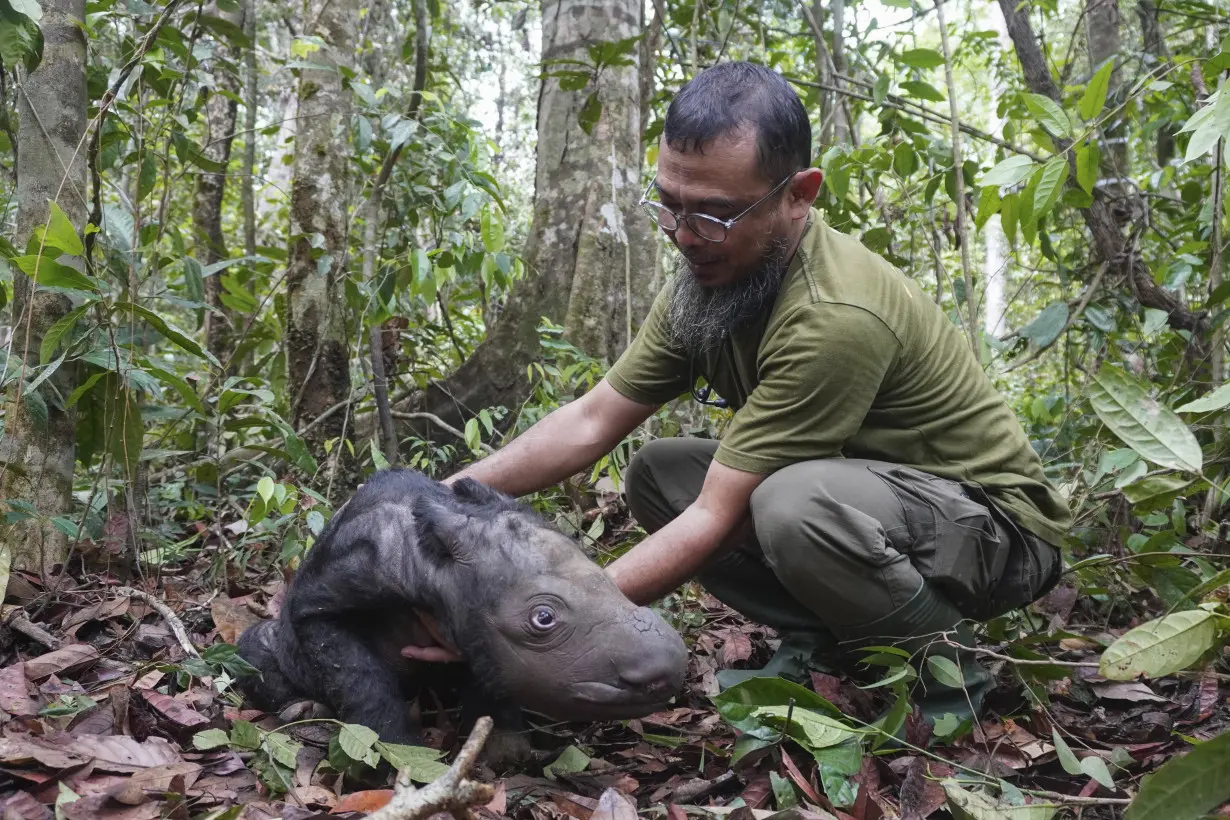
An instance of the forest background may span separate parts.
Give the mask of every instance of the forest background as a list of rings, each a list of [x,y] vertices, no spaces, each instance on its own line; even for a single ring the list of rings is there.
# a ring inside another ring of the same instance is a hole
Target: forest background
[[[946,811],[978,817],[1019,816],[1027,799],[1106,815],[1199,816],[1230,797],[1230,744],[1226,743],[1228,545],[1225,178],[1230,132],[1230,10],[1224,0],[650,0],[464,0],[309,0],[287,3],[252,0],[0,0],[0,305],[4,347],[0,587],[6,590],[5,673],[21,662],[21,698],[0,697],[4,715],[68,733],[107,705],[117,681],[140,687],[155,735],[178,740],[211,778],[209,744],[171,730],[201,726],[153,695],[189,703],[223,735],[212,746],[246,751],[248,784],[217,803],[229,812],[256,793],[283,801],[334,776],[320,806],[354,788],[346,764],[376,759],[355,737],[301,777],[303,745],[264,722],[249,735],[230,681],[235,610],[263,613],[331,513],[371,471],[392,463],[442,476],[503,442],[594,384],[631,339],[674,258],[635,205],[653,170],[666,104],[688,77],[725,58],[763,61],[791,80],[813,120],[823,215],[919,281],[964,333],[1079,517],[1064,547],[1069,570],[1057,595],[987,625],[984,650],[1019,701],[982,726],[937,727],[943,751],[877,758],[856,719],[864,697],[886,697],[892,720],[909,722],[910,663],[886,653],[875,689],[812,681],[837,709],[825,734],[792,712],[802,693],[767,689],[752,716],[715,700],[714,669],[765,660],[770,636],[689,587],[661,605],[694,645],[691,706],[675,717],[674,757],[630,789],[642,809],[672,801],[669,784],[700,777],[726,805],[870,816]],[[618,501],[622,467],[647,437],[720,432],[725,414],[684,399],[665,407],[591,471],[531,500],[605,562],[640,536]],[[568,747],[571,796],[518,803],[520,812],[595,813],[575,778],[599,771],[600,737],[581,734]],[[727,777],[734,729],[758,737],[775,725],[815,759],[801,772],[781,745],[751,773]],[[99,796],[41,758],[41,799],[82,807]],[[179,609],[192,637],[132,642],[175,613]],[[1213,761],[1226,776],[1198,787],[1185,777]]]

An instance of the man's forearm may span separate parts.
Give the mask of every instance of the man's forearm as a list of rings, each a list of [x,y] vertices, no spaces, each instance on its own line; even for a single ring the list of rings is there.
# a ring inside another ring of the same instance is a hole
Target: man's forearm
[[[465,476],[515,497],[539,491],[560,482],[597,461],[606,451],[608,443],[591,430],[578,401],[555,410],[498,451],[445,480],[447,484]]]
[[[626,597],[637,605],[646,605],[663,597],[696,575],[710,558],[719,553],[727,536],[738,530],[694,503],[672,521],[606,567],[607,572]]]

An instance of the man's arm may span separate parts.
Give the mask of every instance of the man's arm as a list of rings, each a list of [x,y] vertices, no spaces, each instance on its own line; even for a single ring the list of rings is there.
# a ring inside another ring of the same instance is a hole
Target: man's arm
[[[636,604],[645,605],[664,596],[697,574],[706,562],[717,553],[729,536],[740,532],[740,525],[749,515],[751,494],[765,478],[764,474],[744,472],[713,461],[708,470],[700,495],[681,515],[606,567],[607,571],[623,593]]]
[[[536,492],[553,485],[588,467],[610,451],[627,435],[653,413],[657,406],[632,401],[618,392],[604,379],[584,396],[555,410],[498,451],[444,480],[448,485],[464,476],[514,496]]]

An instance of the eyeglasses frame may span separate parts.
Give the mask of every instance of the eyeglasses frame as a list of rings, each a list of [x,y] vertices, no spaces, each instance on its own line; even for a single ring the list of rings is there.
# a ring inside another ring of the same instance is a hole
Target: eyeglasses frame
[[[743,211],[730,219],[724,220],[702,213],[685,213],[672,211],[661,203],[647,199],[656,181],[656,173],[637,204],[642,209],[647,205],[671,215],[676,221],[675,227],[669,230],[661,226],[660,222],[646,211],[647,215],[655,225],[667,233],[673,233],[678,230],[680,223],[686,222],[690,230],[698,237],[714,244],[722,243],[728,238],[730,229],[748,214],[779,191],[797,175],[797,171],[791,173],[762,197]],[[711,239],[698,232],[692,219],[703,219],[724,227],[724,233],[721,239]]]

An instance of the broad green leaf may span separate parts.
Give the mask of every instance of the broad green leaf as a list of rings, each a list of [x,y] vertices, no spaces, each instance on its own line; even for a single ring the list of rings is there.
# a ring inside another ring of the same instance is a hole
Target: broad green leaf
[[[343,751],[351,758],[355,760],[364,760],[370,756],[374,745],[379,739],[378,733],[363,725],[346,723],[342,725],[338,737],[339,743]]]
[[[76,405],[85,394],[101,379],[106,376],[106,372],[99,372],[93,374],[83,383],[74,389],[66,403],[66,408],[71,408]]]
[[[37,69],[43,56],[44,40],[40,26],[28,17],[23,15],[6,15],[0,15],[0,55],[6,66],[24,65],[28,74]]]
[[[1230,137],[1230,93],[1224,86],[1208,98],[1204,107],[1189,119],[1180,132],[1195,131],[1190,139],[1184,161],[1189,163],[1212,151],[1219,140]]]
[[[167,322],[160,316],[147,308],[128,302],[118,302],[113,306],[116,311],[130,311],[139,315],[147,321],[164,336],[186,351],[203,359],[220,368],[221,364],[211,353],[194,340],[190,338],[182,331]]]
[[[1028,156],[1014,156],[1006,159],[998,164],[987,173],[980,182],[981,187],[994,186],[1001,187],[1015,185],[1029,176],[1035,166],[1034,161]]]
[[[1201,413],[1210,412],[1222,409],[1230,404],[1230,383],[1226,383],[1208,394],[1176,408],[1174,412],[1185,413]]]
[[[1077,182],[1086,193],[1092,193],[1100,174],[1100,149],[1096,143],[1090,142],[1078,149],[1076,156]]]
[[[430,783],[448,771],[448,766],[438,761],[442,753],[431,748],[381,742],[375,744],[376,751],[399,772],[406,772],[413,781],[420,783]]]
[[[1024,96],[1024,101],[1028,109],[1051,134],[1062,137],[1070,135],[1070,124],[1067,116],[1060,105],[1050,98],[1044,95],[1029,93]]]
[[[758,707],[786,705],[793,699],[796,707],[817,710],[835,718],[842,718],[842,711],[818,694],[798,684],[780,677],[751,678],[730,688],[711,699],[722,717],[734,727],[746,732],[756,730],[761,724],[750,716]]]
[[[792,783],[789,779],[781,776],[774,771],[770,771],[770,782],[774,797],[776,808],[781,811],[798,805],[798,796]]]
[[[1186,668],[1195,662],[1214,645],[1217,634],[1216,617],[1208,611],[1198,609],[1172,613],[1128,631],[1104,651],[1100,660],[1099,671],[1105,678],[1113,680],[1130,680],[1140,676],[1155,678],[1175,673]]]
[[[551,763],[543,768],[543,774],[553,781],[557,774],[570,774],[584,771],[589,765],[591,758],[575,745],[570,745]]]
[[[245,749],[255,750],[259,748],[261,740],[261,732],[255,725],[248,721],[236,718],[232,723],[230,738],[230,743]]]
[[[256,492],[267,505],[274,494],[275,486],[274,481],[268,476],[263,476],[258,480]],[[358,754],[350,756],[358,758]],[[345,743],[342,748],[346,748]],[[365,731],[371,731],[369,728]]]
[[[933,655],[927,657],[926,662],[932,674],[939,683],[955,689],[961,689],[965,685],[961,671],[955,662],[944,656]]]
[[[990,217],[1000,210],[1001,200],[997,187],[987,186],[981,189],[978,210],[975,220],[976,227],[980,229],[984,227]]]
[[[295,769],[298,751],[302,748],[302,744],[279,732],[272,732],[265,736],[265,741],[270,757],[278,763],[290,769]]]
[[[941,782],[949,802],[948,806],[957,820],[1050,820],[1060,808],[1059,804],[1045,803],[1035,803],[1027,805],[1010,805],[983,794],[967,791],[954,779],[946,779]]]
[[[899,176],[906,177],[908,176],[918,167],[917,156],[911,144],[903,141],[895,146],[893,151],[894,161],[894,169]]]
[[[785,732],[802,744],[810,751],[831,747],[864,734],[834,719],[797,706],[793,708],[787,705],[761,706],[753,712],[753,717],[764,724]],[[786,722],[789,714],[789,726]]]
[[[1192,433],[1174,413],[1151,397],[1141,384],[1120,368],[1104,363],[1089,385],[1090,402],[1099,417],[1115,435],[1144,458],[1161,466],[1196,473],[1201,471],[1203,455],[1199,444]]]
[[[1080,760],[1080,771],[1097,781],[1100,785],[1113,790],[1115,786],[1114,781],[1104,760],[1100,756],[1092,755]]]
[[[478,452],[481,441],[479,427],[479,422],[477,417],[472,417],[466,423],[464,430],[465,442],[468,448],[474,452]]]
[[[1059,733],[1057,729],[1053,728],[1052,731],[1053,742],[1055,747],[1058,759],[1065,772],[1072,775],[1080,775],[1082,772],[1080,762],[1064,739]]]
[[[8,0],[9,5],[13,11],[26,16],[34,23],[38,23],[42,20],[43,10],[37,0]]]
[[[482,213],[481,233],[484,246],[489,253],[498,253],[504,249],[505,241],[504,231],[502,222],[492,214],[491,210],[487,209]]]
[[[592,135],[593,129],[599,121],[602,111],[602,104],[597,92],[595,90],[588,95],[578,115],[578,123],[587,135]]]
[[[1034,208],[1030,219],[1034,224],[1047,215],[1059,198],[1062,192],[1062,187],[1068,176],[1069,168],[1067,161],[1063,156],[1057,156],[1050,159],[1044,167],[1035,193]]]
[[[81,256],[84,252],[84,246],[71,222],[54,200],[49,200],[50,211],[48,224],[44,236],[47,244],[72,256]]]
[[[226,733],[220,729],[215,728],[206,730],[196,733],[193,737],[193,745],[196,749],[205,750],[227,745],[230,741]]]
[[[1093,119],[1102,109],[1106,100],[1111,74],[1113,70],[1115,59],[1113,55],[1091,79],[1080,102],[1079,110],[1082,117],[1087,120]]]
[[[901,88],[909,93],[912,97],[937,102],[945,102],[946,98],[940,91],[930,84],[922,81],[917,81],[911,80],[900,82]]]
[[[137,203],[142,202],[152,191],[157,182],[157,167],[154,155],[147,150],[143,154],[139,168],[138,180]]]
[[[90,301],[83,304],[60,319],[49,328],[44,336],[40,348],[40,364],[46,364],[52,358],[59,343],[64,336],[69,334],[80,318],[96,302]]]
[[[129,388],[125,386],[118,374],[108,373],[105,380],[106,384],[103,419],[106,426],[106,436],[107,450],[129,475],[138,465],[143,442],[144,430],[141,408]]]
[[[1230,798],[1230,732],[1225,732],[1197,745],[1184,755],[1173,757],[1155,772],[1145,777],[1134,800],[1125,813],[1125,820],[1198,820]]]
[[[1052,343],[1061,333],[1069,318],[1069,310],[1066,302],[1057,302],[1048,306],[1030,323],[1019,331],[1019,335],[1030,340],[1040,347],[1044,347]]]
[[[156,362],[143,359],[142,365],[150,375],[159,381],[175,390],[192,409],[203,416],[207,416],[208,412],[195,389],[182,378],[158,365]]]
[[[901,61],[908,66],[924,69],[930,69],[944,65],[944,59],[941,53],[932,49],[922,48],[904,51],[901,55]]]
[[[11,261],[24,273],[39,284],[48,287],[56,287],[87,291],[99,291],[99,285],[96,280],[66,265],[61,264],[53,259],[47,254],[43,254],[41,258],[37,255],[28,255],[15,258]]]
[[[876,105],[882,105],[886,97],[891,85],[891,78],[886,74],[879,74],[873,86],[873,99]]]
[[[1161,475],[1147,476],[1121,487],[1122,491],[1129,502],[1135,505],[1139,505],[1161,497],[1173,497],[1194,483],[1194,479],[1188,478],[1178,475]]]

